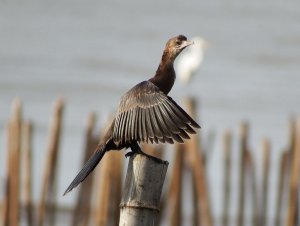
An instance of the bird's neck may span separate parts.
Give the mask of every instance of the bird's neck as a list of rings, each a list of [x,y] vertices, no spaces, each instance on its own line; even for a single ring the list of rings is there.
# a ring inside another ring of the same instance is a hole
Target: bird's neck
[[[173,65],[174,59],[171,58],[167,52],[164,52],[158,68],[156,72],[154,77],[149,80],[150,81],[156,85],[160,90],[166,94],[168,94],[174,84],[176,76],[175,71]]]

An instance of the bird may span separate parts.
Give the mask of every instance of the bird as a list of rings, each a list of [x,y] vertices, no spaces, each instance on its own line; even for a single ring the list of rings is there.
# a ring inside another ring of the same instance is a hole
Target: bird
[[[178,57],[175,67],[178,75],[179,81],[183,83],[184,84],[188,84],[191,80],[200,66],[203,61],[204,53],[205,50],[208,46],[208,42],[204,39],[198,36],[191,39],[194,43],[194,45],[189,48]]]
[[[148,80],[140,82],[122,96],[119,103],[115,117],[97,146],[95,151],[80,171],[67,188],[63,195],[65,195],[82,182],[94,169],[101,160],[105,153],[111,150],[132,149],[125,156],[136,153],[146,155],[139,146],[140,142],[163,143],[174,143],[174,141],[181,143],[190,138],[189,134],[194,134],[200,126],[168,95],[174,84],[176,76],[174,68],[174,62],[177,56],[187,47],[194,43],[188,40],[184,35],[179,35],[168,40],[165,46],[160,63],[153,77]]]

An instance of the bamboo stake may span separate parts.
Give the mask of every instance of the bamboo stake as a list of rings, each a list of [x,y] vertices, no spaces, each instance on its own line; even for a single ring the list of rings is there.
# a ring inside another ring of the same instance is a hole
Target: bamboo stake
[[[100,173],[100,179],[101,177],[99,192],[99,198],[98,203],[99,207],[97,208],[98,210],[95,214],[95,225],[100,226],[104,226],[108,225],[109,219],[109,215],[110,199],[111,195],[110,192],[113,188],[112,189],[112,184],[110,180],[112,173],[111,164],[113,164],[112,160],[111,153],[107,153],[106,155],[101,162]]]
[[[24,188],[24,204],[27,223],[27,225],[32,226],[34,225],[33,216],[33,212],[32,191],[32,124],[29,122],[24,122],[22,126],[23,145],[22,146],[23,161],[24,165],[23,164],[24,170],[24,179],[22,187]]]
[[[144,155],[137,154],[130,157],[125,182],[124,192],[122,198],[121,206],[120,221],[119,226],[156,226],[158,219],[159,205],[163,184],[167,170],[168,162],[164,161],[159,161],[156,159],[150,158]]]
[[[112,178],[113,188],[114,188],[112,194],[113,200],[112,198],[111,212],[112,212],[111,217],[113,220],[113,224],[111,224],[117,226],[119,225],[119,221],[120,215],[119,206],[121,201],[121,197],[122,191],[121,192],[122,184],[122,170],[123,166],[122,164],[123,154],[120,152],[116,152],[112,153],[112,163],[113,161],[112,167],[114,167],[113,172]]]
[[[164,147],[166,146],[158,144],[160,145],[147,144],[143,143],[142,145],[141,143],[141,149],[146,153],[151,156],[153,156],[160,159],[164,156],[165,151]],[[166,191],[163,191],[160,204],[160,209],[158,222],[159,226],[162,219],[160,218],[162,217],[164,213],[167,200],[165,199],[167,198],[165,192]]]
[[[230,132],[231,131],[225,131],[224,135],[223,136],[223,141],[224,161],[224,165],[223,184],[223,190],[224,188],[223,197],[223,207],[222,222],[223,226],[228,226],[229,217],[229,213],[230,201],[229,203],[230,197],[230,189],[231,175],[230,177],[231,161],[232,136]]]
[[[122,153],[117,151],[115,152],[111,152],[106,155],[102,161],[100,171],[100,179],[101,177],[100,183],[99,196],[97,212],[95,214],[95,225],[99,226],[118,225],[119,221],[118,222],[119,216],[119,210],[121,186],[121,161]]]
[[[296,224],[297,210],[297,195],[299,187],[300,169],[300,118],[299,118],[296,123],[296,129],[295,144],[294,149],[292,153],[291,176],[290,175],[289,190],[289,197],[288,208],[285,225],[288,226],[293,226]]]
[[[85,182],[79,187],[79,192],[74,212],[73,213],[72,226],[88,225],[91,208],[91,197],[92,185],[94,180],[94,176],[90,174],[90,176],[86,178]],[[83,158],[82,165],[88,160],[90,156],[94,151],[97,145],[97,143],[93,137],[93,132],[95,125],[96,117],[94,113],[92,113],[88,115],[85,132],[85,141],[84,154]]]
[[[54,106],[52,118],[50,123],[49,140],[47,151],[47,155],[42,182],[41,189],[40,198],[38,208],[38,219],[37,221],[39,226],[43,226],[46,216],[49,220],[49,224],[54,226],[55,220],[55,200],[56,192],[55,194],[56,187],[55,183],[57,166],[57,161],[58,151],[60,139],[63,104],[63,99],[59,99],[55,102]],[[50,201],[46,203],[46,199]]]
[[[164,147],[166,146],[159,144],[160,145],[156,145],[148,143],[142,143],[141,145],[141,149],[146,153],[151,156],[153,156],[160,159],[164,156],[165,151]],[[165,191],[163,191],[160,204],[160,209],[158,223],[160,226],[161,219],[162,221],[161,216],[163,216],[164,213],[167,195],[166,196]]]
[[[282,152],[280,159],[280,166],[279,177],[277,187],[277,192],[275,216],[275,221],[274,225],[276,226],[280,226],[282,221],[282,218],[281,218],[284,200],[284,195],[286,186],[284,185],[288,184],[289,172],[288,166],[290,165],[291,159],[291,154],[295,144],[295,120],[292,116],[289,121],[288,131],[288,145],[286,149]]]
[[[19,199],[20,193],[19,189],[20,177],[20,163],[21,129],[21,101],[17,99],[13,101],[12,111],[12,115],[9,124],[8,144],[9,154],[9,170],[8,174],[9,178],[9,195],[8,200],[9,204],[8,217],[8,226],[19,226],[20,210],[20,204]]]
[[[268,185],[269,179],[269,175],[270,155],[270,144],[269,142],[265,137],[262,141],[261,146],[262,152],[263,158],[262,156],[263,164],[263,174],[262,178],[261,201],[260,221],[260,225],[266,225],[267,219],[268,210],[267,207]]]
[[[259,225],[258,221],[258,217],[259,213],[257,202],[258,202],[257,195],[256,175],[256,170],[254,162],[255,162],[250,152],[250,151],[247,150],[245,153],[245,168],[248,169],[250,175],[251,185],[252,204],[252,225],[254,226]]]
[[[281,224],[281,217],[283,198],[283,194],[284,186],[286,179],[287,174],[286,173],[288,166],[289,159],[289,155],[287,152],[283,152],[281,155],[280,160],[280,165],[278,182],[277,187],[276,203],[275,212],[275,221],[274,225],[276,226],[280,226]]]
[[[102,226],[117,226],[119,223],[119,206],[121,199],[121,184],[122,176],[121,172],[122,168],[122,162],[123,156],[122,152],[118,151],[111,151],[102,159],[99,175],[100,173],[100,189],[98,189],[98,197],[97,206],[94,217],[95,225]],[[106,126],[106,130],[110,126],[111,120],[108,121],[110,122]],[[102,137],[99,138],[102,139]]]
[[[240,166],[239,173],[240,171],[239,178],[239,187],[238,206],[237,226],[243,226],[244,224],[244,210],[245,190],[245,168],[246,164],[245,163],[247,147],[248,131],[248,124],[244,122],[240,124],[240,145]]]
[[[177,144],[176,143],[175,150],[175,161],[174,161],[172,173],[170,181],[168,197],[168,206],[170,219],[169,224],[171,226],[180,226],[181,224],[182,212],[181,208],[182,204],[181,205],[182,189],[182,181],[183,159],[183,145]]]
[[[204,166],[200,139],[199,136],[192,136],[190,140],[187,140],[185,144],[187,147],[189,157],[189,161],[191,161],[192,167],[194,187],[195,191],[196,189],[197,198],[194,200],[197,201],[197,208],[198,214],[197,214],[200,219],[200,225],[211,226],[213,225],[213,221],[210,206],[208,188],[207,180],[205,170],[205,166]],[[188,113],[195,119],[195,101],[191,99],[185,101],[185,105]]]

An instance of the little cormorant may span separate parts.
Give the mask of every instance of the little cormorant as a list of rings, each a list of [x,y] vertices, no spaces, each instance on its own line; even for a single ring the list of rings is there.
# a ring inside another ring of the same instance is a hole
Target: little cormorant
[[[183,49],[192,44],[185,36],[179,35],[171,39],[167,42],[158,68],[155,74],[151,79],[139,83],[122,96],[117,111],[117,113],[111,125],[99,143],[94,153],[85,164],[82,169],[71,183],[64,193],[65,195],[82,182],[96,166],[100,161],[106,152],[112,150],[120,150],[124,148],[131,148],[132,152],[145,154],[141,150],[138,144],[140,142],[147,142],[156,143],[161,142],[174,143],[174,140],[182,144],[184,139],[189,139],[189,134],[196,134],[194,128],[201,128],[173,99],[167,95],[173,86],[176,77],[173,65],[175,59]]]

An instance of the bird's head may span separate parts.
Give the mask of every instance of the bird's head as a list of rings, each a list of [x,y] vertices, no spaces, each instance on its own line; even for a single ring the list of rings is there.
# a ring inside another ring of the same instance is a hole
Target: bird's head
[[[193,44],[195,42],[189,41],[188,41],[186,37],[184,35],[181,35],[174,37],[168,40],[168,41],[166,44],[164,52],[168,57],[170,59],[171,59],[173,62],[176,58],[181,52],[184,49],[188,46]]]

